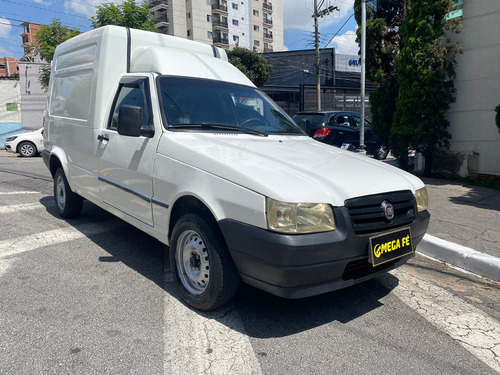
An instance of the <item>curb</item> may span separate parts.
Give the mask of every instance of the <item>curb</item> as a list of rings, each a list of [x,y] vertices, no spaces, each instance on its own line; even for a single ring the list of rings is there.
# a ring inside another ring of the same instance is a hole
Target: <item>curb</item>
[[[500,258],[479,252],[470,248],[463,246],[426,234],[418,245],[417,252],[421,253],[441,261],[451,264],[495,281],[500,281]]]

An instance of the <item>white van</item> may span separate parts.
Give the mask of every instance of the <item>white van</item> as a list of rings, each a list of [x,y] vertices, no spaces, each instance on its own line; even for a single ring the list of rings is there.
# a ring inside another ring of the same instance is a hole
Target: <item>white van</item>
[[[54,179],[54,193],[58,213],[66,219],[80,214],[84,198],[169,245],[172,270],[181,295],[189,305],[202,310],[213,309],[229,301],[235,295],[240,280],[281,297],[298,298],[328,292],[362,282],[403,264],[413,255],[428,226],[427,195],[424,183],[412,175],[380,162],[326,145],[309,138],[284,112],[227,60],[225,50],[176,37],[113,26],[107,26],[80,35],[58,46],[53,59],[48,104],[44,125],[46,141],[43,158]]]

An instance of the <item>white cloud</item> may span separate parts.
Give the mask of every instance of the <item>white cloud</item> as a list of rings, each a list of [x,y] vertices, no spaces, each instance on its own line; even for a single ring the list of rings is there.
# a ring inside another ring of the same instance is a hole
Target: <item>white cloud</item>
[[[300,29],[309,31],[313,30],[314,22],[312,17],[313,11],[313,2],[309,0],[284,0],[284,29]],[[325,3],[320,10],[324,9],[330,6],[336,6],[341,10],[332,12],[328,15],[318,19],[320,27],[325,27],[336,23],[345,18],[347,14],[351,13],[353,9],[354,0],[326,0]]]
[[[112,2],[116,4],[120,4],[125,0],[89,0],[84,2],[80,0],[65,0],[64,5],[66,12],[80,14],[89,17],[94,16],[96,12],[96,7],[104,3]]]
[[[11,56],[12,54],[13,53],[9,50],[1,46],[0,47],[0,55],[5,56]]]
[[[358,55],[359,47],[356,41],[356,35],[355,31],[348,31],[342,35],[337,35],[333,40],[330,45],[333,45],[337,54]]]
[[[11,23],[8,19],[1,17],[0,20],[0,37],[3,38],[8,38],[11,30],[12,28]]]

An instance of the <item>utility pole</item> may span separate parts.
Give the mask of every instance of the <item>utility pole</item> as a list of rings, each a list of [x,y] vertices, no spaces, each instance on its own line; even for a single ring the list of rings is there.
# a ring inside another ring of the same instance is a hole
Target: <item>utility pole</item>
[[[323,10],[318,12],[318,7],[317,0],[314,0],[314,14],[311,16],[314,18],[315,36],[315,54],[316,76],[316,89],[317,97],[316,95],[317,107],[317,111],[321,111],[321,86],[320,66],[321,68],[320,61],[319,40],[318,21],[318,17],[322,17],[329,14],[329,13],[340,9],[336,6],[330,6]]]
[[[364,139],[365,131],[365,73],[366,51],[366,0],[361,0],[361,19],[362,23],[361,28],[361,96],[361,104],[360,143],[359,147],[358,152],[364,155],[366,154]]]

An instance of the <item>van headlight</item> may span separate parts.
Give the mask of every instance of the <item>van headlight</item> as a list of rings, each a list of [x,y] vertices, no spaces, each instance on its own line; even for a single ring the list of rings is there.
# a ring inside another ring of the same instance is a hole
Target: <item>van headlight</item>
[[[288,203],[277,201],[267,197],[266,204],[266,212],[268,229],[277,232],[293,234],[299,234],[320,232],[331,231],[336,229],[333,213],[331,206],[327,204],[309,203]]]
[[[414,195],[416,200],[418,212],[420,212],[424,211],[428,209],[428,195],[426,187],[424,186],[423,188],[416,190]]]

